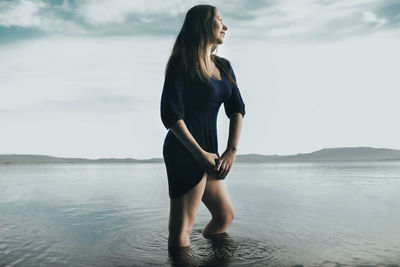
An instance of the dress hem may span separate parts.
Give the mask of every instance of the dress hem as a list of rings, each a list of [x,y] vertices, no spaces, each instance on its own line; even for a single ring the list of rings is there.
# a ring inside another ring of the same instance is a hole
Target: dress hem
[[[180,198],[191,191],[192,190],[198,185],[204,176],[205,172],[204,170],[200,176],[200,178],[197,178],[193,184],[182,192],[179,193],[181,194],[173,195],[169,194],[169,198],[171,199],[175,199]]]

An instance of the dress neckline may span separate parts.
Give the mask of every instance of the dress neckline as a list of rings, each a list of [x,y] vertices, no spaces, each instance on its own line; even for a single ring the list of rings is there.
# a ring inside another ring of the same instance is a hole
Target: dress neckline
[[[223,73],[220,69],[216,66],[220,73],[221,79],[221,80],[216,79],[211,77],[209,78],[215,81],[220,82],[224,80]]]

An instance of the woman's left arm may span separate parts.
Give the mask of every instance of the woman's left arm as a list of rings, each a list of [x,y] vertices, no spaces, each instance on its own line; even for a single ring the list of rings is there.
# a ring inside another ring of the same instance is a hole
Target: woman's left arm
[[[237,152],[238,146],[242,125],[243,116],[241,113],[235,112],[230,117],[229,135],[228,140],[227,147],[226,149],[219,159],[215,169],[216,173],[219,177],[224,178],[229,172],[233,164]]]

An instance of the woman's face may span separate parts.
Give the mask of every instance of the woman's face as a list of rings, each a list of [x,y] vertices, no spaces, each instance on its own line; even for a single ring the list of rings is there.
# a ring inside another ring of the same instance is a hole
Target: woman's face
[[[214,19],[214,33],[217,44],[222,44],[224,40],[225,34],[228,28],[224,25],[223,21],[222,16],[218,10],[217,8],[216,13]]]

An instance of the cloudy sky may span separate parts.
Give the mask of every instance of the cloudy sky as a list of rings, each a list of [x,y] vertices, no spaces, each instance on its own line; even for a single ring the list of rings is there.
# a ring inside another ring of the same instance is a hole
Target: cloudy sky
[[[246,107],[238,154],[252,153],[285,155],[310,152],[328,147],[367,146],[400,149],[400,126],[398,122],[400,91],[400,1],[346,0],[295,1],[229,0],[212,1],[162,0],[101,0],[59,1],[25,0],[8,1],[0,0],[0,154],[40,154],[56,156],[96,158],[102,157],[141,158],[162,157],[162,145],[166,132],[161,122],[159,108],[166,62],[187,10],[195,4],[204,3],[215,5],[220,11],[228,28],[224,44],[219,46],[217,54],[231,60]],[[218,119],[219,153],[225,150],[229,123],[221,105]]]

